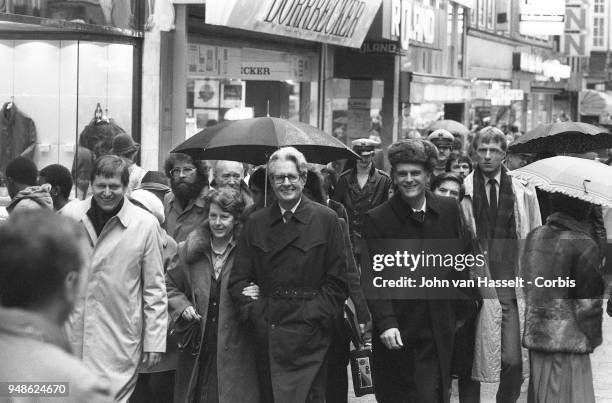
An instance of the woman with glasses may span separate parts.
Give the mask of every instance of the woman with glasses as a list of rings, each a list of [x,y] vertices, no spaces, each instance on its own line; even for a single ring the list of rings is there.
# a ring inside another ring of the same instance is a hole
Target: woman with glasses
[[[253,349],[243,324],[241,324],[227,289],[227,284],[233,265],[236,242],[242,225],[241,218],[246,204],[240,192],[230,187],[218,190],[213,190],[205,197],[209,207],[208,218],[201,227],[191,232],[179,249],[178,259],[166,274],[169,313],[177,328],[186,322],[199,322],[202,331],[195,333],[195,339],[179,353],[174,398],[174,402],[221,403],[246,402],[259,402],[259,390]],[[244,295],[257,299],[258,291],[257,286],[251,285],[243,290]]]

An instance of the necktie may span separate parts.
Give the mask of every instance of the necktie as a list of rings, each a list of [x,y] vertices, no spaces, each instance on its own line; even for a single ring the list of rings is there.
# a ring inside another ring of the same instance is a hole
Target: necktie
[[[293,213],[290,211],[288,210],[283,213],[283,219],[285,224],[289,224],[290,223],[293,216]]]
[[[425,212],[421,210],[422,211],[413,211],[413,218],[417,221],[421,223],[425,222],[424,221]]]
[[[497,216],[497,209],[498,205],[497,200],[497,194],[496,190],[497,182],[495,179],[489,179],[488,183],[490,184],[489,193],[489,212],[492,224],[494,224]]]

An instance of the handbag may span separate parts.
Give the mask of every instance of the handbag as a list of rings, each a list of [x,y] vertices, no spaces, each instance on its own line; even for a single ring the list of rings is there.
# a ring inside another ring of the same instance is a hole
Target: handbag
[[[201,326],[200,321],[188,321],[179,316],[170,332],[170,337],[175,340],[179,351],[195,356],[199,354],[201,338]]]
[[[347,323],[350,330],[351,340],[355,346],[355,350],[350,351],[350,361],[353,384],[353,388],[357,398],[365,395],[374,393],[374,385],[372,373],[372,351],[370,347],[366,346],[357,329],[357,323],[351,308],[346,305],[344,306],[345,318],[345,323]]]

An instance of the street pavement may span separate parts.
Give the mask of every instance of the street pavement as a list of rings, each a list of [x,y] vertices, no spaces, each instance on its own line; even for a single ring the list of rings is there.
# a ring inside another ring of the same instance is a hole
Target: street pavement
[[[595,394],[597,403],[612,403],[612,319],[608,315],[604,313],[603,324],[603,343],[595,351],[591,356]],[[494,403],[497,389],[497,384],[481,384],[481,403]],[[349,374],[349,403],[377,403],[373,395],[369,395],[359,398],[355,397],[352,388],[352,381]],[[518,403],[527,403],[527,389],[528,381],[524,381],[521,396]],[[451,398],[451,403],[459,403],[457,392],[457,383],[455,379],[453,383],[453,392]],[[604,302],[604,312],[605,310],[605,300]]]

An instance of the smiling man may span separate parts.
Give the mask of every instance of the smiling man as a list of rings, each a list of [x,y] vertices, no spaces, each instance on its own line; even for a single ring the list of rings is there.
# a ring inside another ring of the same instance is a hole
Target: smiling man
[[[506,156],[507,146],[506,138],[501,130],[493,127],[487,127],[478,132],[473,141],[472,146],[478,167],[464,179],[465,195],[462,201],[462,206],[472,231],[476,235],[480,250],[486,251],[488,259],[489,276],[496,280],[512,279],[518,274],[518,240],[527,238],[527,234],[533,229],[541,225],[540,212],[535,190],[532,186],[508,175],[508,169],[501,164]],[[499,288],[495,299],[485,299],[478,321],[484,330],[476,335],[474,367],[472,373],[475,379],[484,382],[500,382],[496,397],[498,402],[514,402],[518,399],[524,377],[528,374],[527,350],[521,349],[520,330],[522,326],[525,308],[521,298],[517,298],[520,289]]]
[[[152,366],[159,362],[166,348],[167,314],[167,303],[162,256],[162,242],[159,224],[153,215],[134,205],[125,197],[129,181],[128,163],[120,157],[108,155],[99,158],[96,162],[91,177],[93,196],[83,201],[77,200],[71,202],[62,209],[61,214],[74,218],[87,234],[86,255],[90,257],[89,263],[83,273],[85,286],[67,326],[69,341],[75,354],[99,377],[110,382],[115,401],[126,402],[135,388],[138,365]]]
[[[382,403],[395,402],[414,402],[427,403],[449,402],[450,368],[454,335],[458,322],[466,316],[468,305],[454,300],[371,299],[367,301],[373,318],[373,374],[377,401]],[[390,239],[423,239],[466,240],[466,233],[458,203],[451,198],[437,196],[426,189],[438,158],[437,150],[431,141],[412,139],[390,145],[388,153],[392,179],[397,188],[396,194],[386,202],[366,214],[364,222],[365,238],[369,240]]]
[[[324,402],[326,386],[326,356],[330,345],[333,322],[341,313],[348,292],[345,247],[337,216],[331,209],[307,199],[302,193],[307,177],[307,164],[303,154],[291,147],[284,147],[273,154],[268,163],[268,171],[277,202],[253,213],[247,221],[240,238],[229,283],[229,288],[242,319],[254,329],[258,375],[263,402],[289,403],[298,402]],[[244,288],[254,282],[261,290],[259,299],[255,300],[242,294]]]

